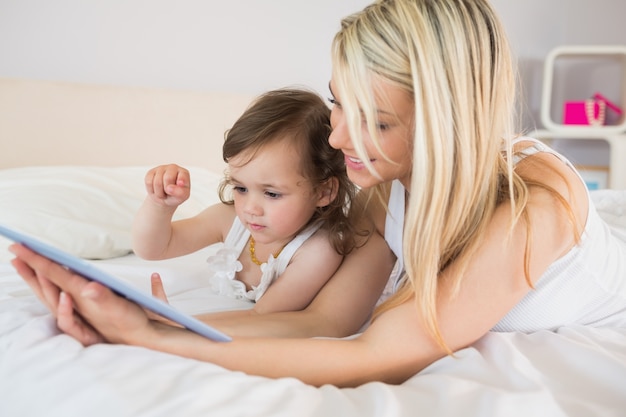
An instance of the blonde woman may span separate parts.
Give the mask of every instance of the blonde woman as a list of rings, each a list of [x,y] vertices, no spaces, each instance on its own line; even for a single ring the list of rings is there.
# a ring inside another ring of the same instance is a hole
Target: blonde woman
[[[142,309],[16,245],[16,268],[65,324],[64,330],[87,344],[92,336],[112,342],[134,344],[216,363],[228,368],[271,377],[293,376],[314,385],[355,386],[369,381],[402,382],[440,358],[470,345],[490,330],[533,331],[575,323],[601,326],[626,317],[626,248],[612,237],[593,207],[583,181],[567,161],[536,141],[515,138],[513,127],[515,80],[508,43],[497,17],[486,0],[389,0],[377,2],[344,20],[333,44],[331,145],[344,151],[349,179],[364,189],[365,215],[374,229],[369,241],[346,257],[341,267],[312,303],[313,308],[289,315],[265,315],[264,329],[274,337],[280,333],[271,327],[280,322],[289,336],[311,335],[311,317],[318,317],[318,333],[340,336],[357,327],[385,284],[388,297],[378,308],[371,324],[361,335],[345,340],[299,338],[237,338],[230,344],[212,343],[190,332],[149,321]],[[391,277],[368,274],[361,265],[367,264],[377,272],[388,271],[389,254],[379,243],[383,236],[395,256],[396,267]],[[76,303],[57,302],[59,287]],[[331,317],[345,317],[337,329],[327,324]],[[72,315],[72,306],[92,327]],[[363,300],[360,304],[350,291],[360,291]]]

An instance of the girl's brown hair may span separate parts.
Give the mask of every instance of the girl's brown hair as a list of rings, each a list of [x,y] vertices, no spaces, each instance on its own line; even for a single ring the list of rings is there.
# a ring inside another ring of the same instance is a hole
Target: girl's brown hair
[[[269,143],[280,140],[290,140],[297,150],[301,159],[301,175],[310,181],[314,189],[331,183],[336,189],[336,198],[327,206],[317,208],[309,223],[322,220],[322,228],[328,230],[334,248],[341,254],[347,254],[355,247],[354,227],[347,214],[347,208],[355,195],[356,187],[348,178],[346,171],[343,152],[330,147],[328,140],[331,131],[330,120],[330,110],[322,98],[314,92],[302,89],[285,88],[267,92],[258,97],[226,133],[223,148],[223,159],[227,162],[233,157],[245,151],[253,158],[256,152]],[[220,186],[219,192],[220,200],[226,204],[234,204],[227,192],[229,180],[228,173]]]

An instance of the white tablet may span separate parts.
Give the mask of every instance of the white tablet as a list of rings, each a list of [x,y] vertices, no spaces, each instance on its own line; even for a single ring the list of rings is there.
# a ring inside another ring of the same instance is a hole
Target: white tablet
[[[140,305],[195,332],[212,340],[222,342],[232,341],[230,337],[193,317],[177,310],[165,302],[141,291],[137,288],[116,277],[101,270],[88,261],[60,250],[43,242],[38,239],[0,224],[0,234],[16,242],[24,245],[34,251],[64,266],[82,276],[90,280],[96,281],[106,286],[115,292]]]

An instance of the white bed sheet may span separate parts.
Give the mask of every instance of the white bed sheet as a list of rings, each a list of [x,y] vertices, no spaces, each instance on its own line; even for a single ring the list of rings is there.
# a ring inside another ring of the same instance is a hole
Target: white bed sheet
[[[312,387],[292,378],[268,379],[225,370],[218,366],[136,347],[103,344],[85,348],[71,338],[58,332],[51,317],[6,261],[0,264],[0,416],[188,416],[205,415],[228,416],[433,416],[626,416],[626,328],[591,328],[579,326],[564,327],[555,332],[544,331],[533,334],[489,333],[473,346],[435,363],[400,386],[371,383],[352,389],[340,389],[332,386]],[[204,280],[204,260],[210,252],[209,248],[195,254],[167,261],[145,262],[132,255],[97,262],[100,266],[148,291],[149,273],[161,271],[172,304],[190,313],[231,308],[246,308],[245,304],[211,295]],[[603,215],[613,223],[617,234],[626,232],[626,193],[605,192],[594,195]]]

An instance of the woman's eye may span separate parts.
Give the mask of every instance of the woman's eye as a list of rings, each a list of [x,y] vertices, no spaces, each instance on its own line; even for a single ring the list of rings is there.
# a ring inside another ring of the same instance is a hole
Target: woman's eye
[[[391,124],[378,121],[376,121],[376,126],[379,131],[385,131],[389,129]],[[368,123],[367,125],[367,121],[363,116],[362,120],[362,124],[363,128],[367,129]]]
[[[389,129],[390,127],[390,125],[386,123],[382,123],[378,122],[376,125],[379,131],[385,131]],[[362,120],[362,125],[364,129],[367,129],[367,122],[366,120]]]
[[[233,190],[238,193],[242,194],[247,192],[247,188],[246,187],[238,186],[233,186]]]
[[[266,191],[265,194],[268,197],[272,199],[276,199],[281,197],[281,194],[269,191]]]
[[[337,101],[335,98],[331,97],[329,97],[328,100],[330,104],[334,106],[341,107],[341,106]]]

